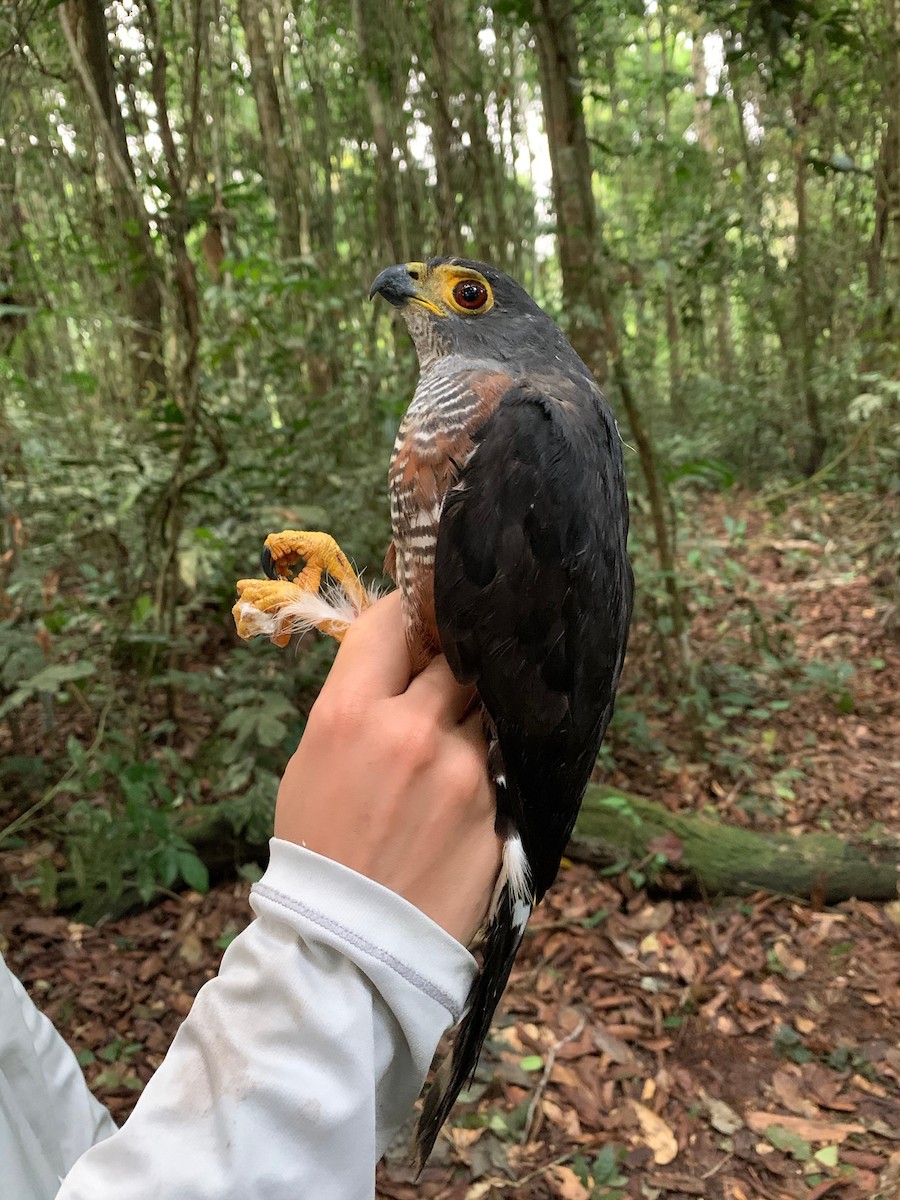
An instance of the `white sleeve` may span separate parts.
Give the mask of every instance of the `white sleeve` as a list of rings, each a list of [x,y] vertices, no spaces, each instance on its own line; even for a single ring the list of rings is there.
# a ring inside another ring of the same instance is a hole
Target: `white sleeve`
[[[0,1194],[4,1200],[44,1200],[55,1195],[63,1176],[86,1149],[114,1132],[116,1127],[110,1115],[91,1094],[75,1057],[47,1017],[38,1011],[21,985],[0,956]]]
[[[276,1200],[371,1200],[376,1162],[413,1106],[442,1032],[460,1016],[476,964],[462,945],[401,897],[344,867],[290,843],[272,839],[270,865],[250,897],[257,919],[226,950],[218,976],[201,989],[169,1052],[122,1129],[84,1154],[65,1180],[57,1200],[243,1200],[251,1195]]]

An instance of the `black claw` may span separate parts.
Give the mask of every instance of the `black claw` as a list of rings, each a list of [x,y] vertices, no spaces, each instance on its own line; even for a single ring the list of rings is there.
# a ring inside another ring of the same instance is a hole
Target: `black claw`
[[[263,573],[271,580],[278,580],[280,577],[276,569],[271,551],[267,546],[264,546],[261,552],[260,560]]]

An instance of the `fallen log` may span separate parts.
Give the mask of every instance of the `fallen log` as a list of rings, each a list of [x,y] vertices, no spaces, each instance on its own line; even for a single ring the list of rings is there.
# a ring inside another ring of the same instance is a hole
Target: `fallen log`
[[[854,897],[870,900],[896,899],[900,882],[900,838],[888,836],[845,840],[831,833],[808,833],[797,836],[754,832],[692,813],[673,812],[660,803],[607,786],[592,784],[588,789],[567,853],[570,858],[606,868],[646,866],[653,860],[679,889],[692,888],[705,895],[749,895],[759,890],[834,903]],[[243,862],[268,858],[266,845],[235,832],[239,803],[231,802],[224,811],[214,806],[186,811],[179,829],[215,875]]]
[[[845,839],[824,832],[796,835],[761,833],[728,825],[694,813],[673,812],[655,801],[593,783],[588,789],[567,853],[570,858],[603,867],[647,865],[655,856],[665,875],[673,875],[682,887],[691,887],[706,895],[747,895],[760,891],[812,899],[820,903],[834,903],[851,898],[886,901],[897,898],[900,882],[900,838],[892,836]]]
[[[830,833],[810,833],[797,836],[753,832],[692,813],[674,812],[657,802],[607,786],[592,784],[588,789],[567,853],[569,858],[610,869],[638,868],[661,890],[706,895],[748,895],[761,890],[830,904],[853,898],[878,901],[896,900],[900,885],[900,837],[885,836],[844,840]],[[240,866],[268,861],[267,820],[255,807],[231,800],[186,810],[178,815],[176,832],[188,842],[207,867],[212,881],[233,876]],[[65,875],[57,891],[57,910],[76,913],[87,922],[146,906],[132,887],[111,899],[101,888],[86,898]]]

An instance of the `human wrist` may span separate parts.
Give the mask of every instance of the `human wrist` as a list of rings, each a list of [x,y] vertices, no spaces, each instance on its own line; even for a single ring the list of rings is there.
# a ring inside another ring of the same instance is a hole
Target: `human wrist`
[[[251,892],[251,905],[259,915],[266,914],[293,924],[316,927],[322,935],[350,941],[368,955],[389,963],[398,963],[423,974],[438,992],[444,992],[453,1004],[448,1009],[456,1020],[461,1014],[467,991],[476,969],[476,961],[462,943],[409,900],[372,879],[300,845],[274,837],[270,841],[270,860],[265,872]]]

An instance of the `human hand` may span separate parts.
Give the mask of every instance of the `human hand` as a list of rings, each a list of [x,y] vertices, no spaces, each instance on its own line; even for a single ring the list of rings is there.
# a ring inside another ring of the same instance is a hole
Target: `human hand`
[[[473,938],[486,912],[500,865],[502,844],[494,829],[494,794],[487,768],[487,750],[474,689],[457,684],[444,657],[438,657],[413,679],[397,591],[368,608],[351,626],[310,716],[302,739],[284,774],[276,805],[275,834],[343,864],[400,894],[464,944]]]

